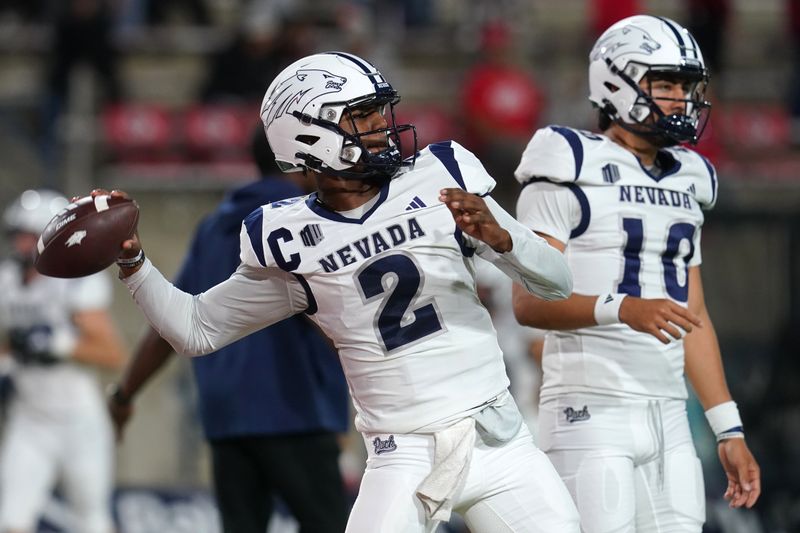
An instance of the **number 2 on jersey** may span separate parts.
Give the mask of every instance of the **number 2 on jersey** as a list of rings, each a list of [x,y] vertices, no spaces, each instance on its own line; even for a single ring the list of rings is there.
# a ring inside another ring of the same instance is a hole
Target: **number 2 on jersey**
[[[441,323],[437,306],[433,298],[418,300],[418,294],[421,287],[422,277],[419,267],[411,257],[401,253],[397,253],[376,258],[362,267],[355,275],[365,305],[379,298],[383,298],[373,323],[379,338],[388,352],[425,338],[443,329]]]
[[[679,222],[670,226],[664,251],[661,255],[665,288],[669,296],[679,302],[688,302],[688,279],[687,272],[688,264],[694,253],[694,238],[695,226],[685,222]],[[642,219],[636,218],[622,218],[622,226],[627,238],[623,253],[625,260],[622,279],[618,286],[618,292],[627,294],[632,296],[641,297],[641,285],[639,277],[645,238]],[[689,244],[689,251],[679,258],[680,246],[685,239]],[[680,284],[676,259],[682,262],[684,283]]]

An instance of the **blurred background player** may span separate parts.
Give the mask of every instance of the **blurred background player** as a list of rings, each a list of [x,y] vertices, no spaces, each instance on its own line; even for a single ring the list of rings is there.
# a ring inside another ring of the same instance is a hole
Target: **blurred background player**
[[[601,35],[590,54],[590,100],[599,110],[600,135],[554,125],[537,131],[524,153],[515,176],[525,185],[518,201],[518,219],[565,253],[575,277],[575,293],[563,302],[547,303],[515,287],[514,309],[521,323],[551,330],[544,349],[544,375],[540,407],[540,442],[575,498],[585,532],[700,532],[705,519],[702,472],[689,429],[684,371],[695,390],[718,441],[718,453],[728,479],[725,497],[733,507],[753,507],[760,494],[760,469],[745,443],[741,419],[726,384],[717,338],[705,304],[700,272],[702,209],[711,209],[717,198],[717,176],[714,167],[703,157],[678,143],[695,143],[702,131],[707,103],[704,98],[708,75],[700,49],[691,34],[677,23],[663,17],[635,16],[618,21]]]
[[[27,190],[5,210],[3,220],[13,256],[0,264],[0,333],[5,342],[1,348],[14,360],[13,380],[14,390],[0,452],[0,531],[7,533],[33,532],[54,487],[59,483],[63,496],[74,512],[75,530],[88,533],[111,533],[114,529],[111,517],[113,462],[112,433],[99,385],[88,366],[117,368],[123,364],[125,356],[121,342],[107,310],[111,299],[111,283],[104,272],[78,279],[57,279],[39,275],[33,265],[33,256],[39,235],[54,214],[68,204],[66,198],[49,190]]]
[[[343,532],[349,509],[338,464],[339,450],[337,435],[348,431],[348,405],[347,388],[338,358],[330,343],[306,317],[295,316],[259,331],[205,357],[192,359],[197,385],[201,421],[211,448],[215,494],[225,533],[265,533],[273,511],[273,496],[280,496],[299,523],[301,532]],[[238,267],[239,233],[243,219],[259,206],[306,194],[313,190],[313,179],[300,172],[279,174],[262,127],[259,123],[252,140],[253,153],[262,179],[231,190],[216,211],[201,221],[175,283],[186,292],[197,295],[229,277]],[[173,354],[173,348],[150,327],[109,400],[109,408],[120,438],[133,410],[132,399]]]

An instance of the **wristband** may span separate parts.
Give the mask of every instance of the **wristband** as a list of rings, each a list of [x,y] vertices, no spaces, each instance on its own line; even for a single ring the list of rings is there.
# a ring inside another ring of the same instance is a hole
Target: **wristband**
[[[732,438],[744,438],[744,434],[742,422],[735,401],[727,401],[711,408],[705,411],[705,415],[712,430],[716,437],[717,442]]]
[[[598,325],[607,325],[620,323],[619,314],[619,310],[623,301],[627,294],[615,293],[606,293],[597,297],[594,308],[594,319]]]
[[[134,268],[144,263],[145,255],[143,249],[140,249],[139,253],[135,257],[131,258],[117,258],[116,263],[119,267],[126,268]]]

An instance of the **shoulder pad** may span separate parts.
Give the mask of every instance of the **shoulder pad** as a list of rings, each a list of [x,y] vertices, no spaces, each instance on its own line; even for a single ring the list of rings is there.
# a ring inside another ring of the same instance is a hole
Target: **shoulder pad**
[[[516,179],[522,184],[534,177],[543,177],[556,182],[574,182],[579,178],[583,163],[586,144],[604,140],[603,138],[592,133],[556,125],[552,125],[538,130],[527,145],[515,174]]]
[[[690,192],[703,209],[711,209],[716,204],[718,188],[718,178],[715,167],[706,157],[691,149],[683,147],[675,147],[669,149],[670,153],[681,163],[681,175],[691,180]]]
[[[476,156],[458,143],[452,140],[432,144],[422,151],[418,160],[422,164],[414,169],[424,170],[434,158],[426,157],[429,153],[445,168],[456,185],[468,192],[482,196],[491,192],[496,184],[495,180],[490,176]]]
[[[299,196],[290,198],[283,199],[272,202],[265,207],[269,209],[276,209],[292,205],[300,201],[305,199],[308,195]]]
[[[240,236],[240,259],[245,265],[256,267],[266,267],[266,260],[264,252],[263,239],[264,215],[264,210],[269,206],[263,206],[256,209],[247,216],[243,221]]]

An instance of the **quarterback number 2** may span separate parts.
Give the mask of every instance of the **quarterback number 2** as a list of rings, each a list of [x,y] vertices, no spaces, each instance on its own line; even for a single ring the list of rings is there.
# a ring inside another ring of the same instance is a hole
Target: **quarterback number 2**
[[[373,323],[381,341],[388,352],[427,337],[443,329],[435,301],[431,298],[420,300],[418,296],[422,280],[421,272],[415,261],[405,254],[396,253],[378,258],[364,265],[355,275],[365,304],[381,298],[381,303]]]
[[[669,227],[665,248],[661,255],[665,287],[668,295],[678,302],[688,302],[688,289],[687,266],[694,253],[694,238],[695,226],[689,223],[679,222]],[[636,218],[622,218],[623,229],[627,236],[626,244],[623,251],[624,261],[623,277],[618,286],[618,292],[637,297],[641,297],[641,286],[639,276],[641,269],[641,252],[644,246],[643,220]],[[687,241],[689,248],[680,258],[682,241]],[[677,262],[681,263],[683,278],[683,283],[679,281]]]

